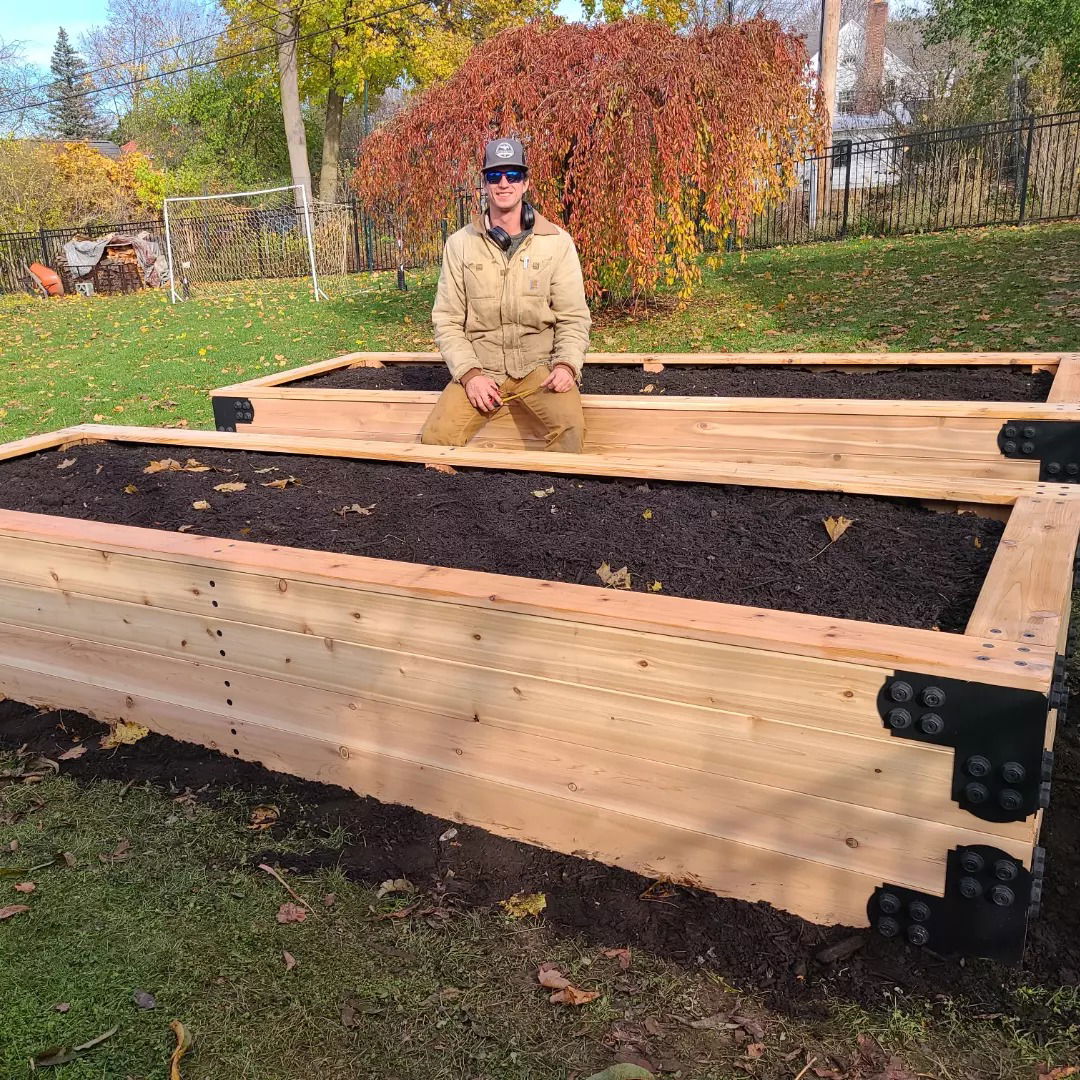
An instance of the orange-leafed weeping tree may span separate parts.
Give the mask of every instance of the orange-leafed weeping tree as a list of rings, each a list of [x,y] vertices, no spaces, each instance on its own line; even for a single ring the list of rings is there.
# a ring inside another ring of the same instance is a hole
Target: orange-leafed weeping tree
[[[797,161],[821,141],[821,119],[805,74],[806,56],[802,41],[764,18],[681,34],[651,19],[636,18],[591,26],[550,19],[509,29],[478,45],[454,76],[430,89],[363,143],[353,183],[366,209],[398,220],[407,238],[428,233],[449,217],[456,190],[477,190],[480,152],[484,141],[496,135],[518,135],[526,145],[535,205],[571,233],[580,249],[589,297],[638,298],[650,296],[662,281],[688,294],[700,278],[700,256],[707,236],[719,240],[747,225],[756,213],[795,183]]]

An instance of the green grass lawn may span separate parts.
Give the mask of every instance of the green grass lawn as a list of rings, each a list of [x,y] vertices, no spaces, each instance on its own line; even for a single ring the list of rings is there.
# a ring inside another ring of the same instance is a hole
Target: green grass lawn
[[[741,350],[1080,349],[1080,223],[888,239],[864,239],[727,256],[706,271],[702,287],[684,311],[598,317],[592,344],[597,350]],[[398,293],[391,273],[328,280],[329,301],[312,304],[304,282],[252,282],[233,293],[172,306],[166,294],[44,301],[25,297],[0,297],[0,438],[9,439],[70,424],[94,421],[160,425],[185,420],[193,427],[213,426],[207,393],[215,387],[354,350],[424,350],[432,348],[430,317],[435,274],[410,273],[410,291]]]
[[[28,1077],[29,1058],[52,1045],[78,1045],[116,1027],[116,1034],[55,1074],[65,1080],[167,1080],[173,1018],[191,1029],[196,1048],[180,1065],[185,1080],[576,1080],[611,1064],[626,1032],[645,1031],[671,1076],[689,1080],[812,1080],[820,1074],[854,1080],[1035,1080],[1037,1064],[1080,1065],[1080,994],[1075,988],[1018,990],[1014,1010],[988,1012],[976,1002],[907,1003],[891,992],[873,1012],[837,1001],[814,1017],[795,1021],[714,974],[683,970],[635,949],[630,971],[577,940],[557,935],[539,918],[512,919],[498,912],[456,914],[448,920],[385,918],[403,903],[325,872],[289,879],[316,910],[302,923],[280,925],[274,916],[289,896],[253,863],[258,852],[340,848],[342,839],[301,823],[271,834],[247,828],[255,797],[229,793],[214,807],[159,788],[49,777],[31,785],[3,775],[12,758],[0,758],[0,907],[25,902],[30,910],[0,921],[0,1078]],[[807,246],[722,259],[686,310],[599,317],[593,347],[606,350],[1080,349],[1080,224]],[[329,302],[311,304],[301,283],[253,283],[237,294],[171,306],[163,295],[47,301],[0,297],[0,440],[85,421],[211,426],[210,388],[352,350],[428,349],[434,274],[410,274],[410,292],[398,293],[388,273],[328,282]],[[537,966],[557,961],[579,986],[601,996],[579,1009],[552,1006],[536,984]],[[750,1036],[692,1026],[695,1020],[734,1010],[761,1026],[762,1037]],[[904,1064],[882,1070],[860,1056],[858,1037],[872,1038]],[[141,1010],[131,999],[137,989],[154,995],[157,1007]],[[28,871],[65,850],[75,859]],[[23,879],[36,883],[30,894],[14,890]],[[831,1053],[849,1063],[837,1072]]]

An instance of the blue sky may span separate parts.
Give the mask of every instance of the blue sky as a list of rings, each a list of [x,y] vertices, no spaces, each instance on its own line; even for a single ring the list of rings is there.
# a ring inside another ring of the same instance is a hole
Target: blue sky
[[[80,35],[91,26],[105,21],[106,0],[51,0],[47,3],[36,3],[31,0],[0,0],[0,36],[9,41],[13,40],[24,42],[27,61],[43,67],[48,67],[58,28],[63,25],[76,43]],[[558,12],[568,18],[581,18],[581,9],[578,0],[560,0]]]

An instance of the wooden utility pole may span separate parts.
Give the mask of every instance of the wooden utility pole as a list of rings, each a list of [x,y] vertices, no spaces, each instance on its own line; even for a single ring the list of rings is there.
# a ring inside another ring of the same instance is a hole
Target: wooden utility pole
[[[826,157],[832,145],[832,134],[836,97],[836,81],[839,39],[841,0],[822,0],[821,30],[819,48],[819,82],[826,119],[826,140],[820,151],[821,157],[818,168],[817,191],[817,216],[823,216],[827,212],[832,163]]]

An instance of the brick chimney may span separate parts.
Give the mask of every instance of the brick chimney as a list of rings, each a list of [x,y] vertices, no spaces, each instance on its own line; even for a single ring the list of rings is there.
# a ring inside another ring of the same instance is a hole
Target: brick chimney
[[[856,111],[862,114],[878,113],[882,105],[882,88],[884,80],[884,57],[886,38],[886,29],[889,15],[888,0],[869,0],[866,16],[864,45],[861,69],[858,76],[856,88]]]

